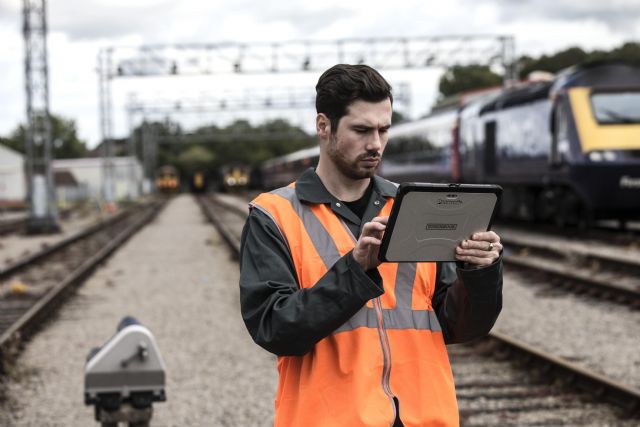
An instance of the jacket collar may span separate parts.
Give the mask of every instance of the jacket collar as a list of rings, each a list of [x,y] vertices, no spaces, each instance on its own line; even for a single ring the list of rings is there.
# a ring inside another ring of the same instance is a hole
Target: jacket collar
[[[295,188],[298,199],[302,201],[315,204],[326,203],[333,203],[337,200],[326,188],[318,176],[313,168],[309,168],[297,179]],[[378,176],[373,176],[374,181],[373,192],[381,197],[395,197],[397,190],[397,185]]]

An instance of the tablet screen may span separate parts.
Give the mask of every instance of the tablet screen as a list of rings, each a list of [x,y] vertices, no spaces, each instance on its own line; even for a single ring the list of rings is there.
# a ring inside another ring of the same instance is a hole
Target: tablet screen
[[[470,237],[474,232],[489,230],[501,192],[501,187],[488,185],[437,184],[407,183],[400,186],[383,239],[379,257],[383,261],[402,262],[455,261],[455,248],[459,242]]]

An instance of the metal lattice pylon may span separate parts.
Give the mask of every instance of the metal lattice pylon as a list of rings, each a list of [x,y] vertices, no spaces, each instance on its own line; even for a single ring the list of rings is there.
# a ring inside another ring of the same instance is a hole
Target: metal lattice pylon
[[[46,4],[45,0],[23,0],[23,34],[25,42],[25,77],[27,121],[26,143],[27,165],[28,197],[30,208],[30,214],[27,224],[27,233],[43,233],[54,232],[59,230],[55,191],[51,164],[52,156],[52,144],[51,123],[49,109]]]

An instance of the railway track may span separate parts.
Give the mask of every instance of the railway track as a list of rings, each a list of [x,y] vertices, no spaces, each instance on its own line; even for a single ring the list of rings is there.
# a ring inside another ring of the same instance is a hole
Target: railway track
[[[560,286],[569,291],[588,294],[598,298],[629,305],[635,308],[640,308],[640,251],[595,243],[588,244],[570,241],[549,235],[538,235],[534,236],[507,229],[499,231],[505,248],[505,264],[546,276],[550,285],[555,287]]]
[[[591,227],[584,229],[572,227],[560,227],[547,223],[535,223],[536,232],[545,235],[553,236],[570,240],[574,239],[605,242],[621,247],[630,246],[640,247],[640,222],[630,222],[625,229],[620,229],[618,225],[618,221],[612,220],[610,221],[599,221]],[[528,221],[509,219],[500,219],[495,225],[496,229],[521,230],[530,230],[533,223]]]
[[[37,330],[73,292],[95,268],[129,238],[150,221],[160,211],[161,202],[153,203],[120,213],[81,232],[24,259],[0,271],[0,373],[5,372],[10,363],[19,353],[22,343],[33,335]]]
[[[17,219],[6,220],[0,221],[0,236],[4,236],[4,235],[16,233],[23,230],[26,222],[26,218],[15,218]]]
[[[450,346],[449,352],[457,388],[461,425],[472,426],[579,425],[583,426],[620,425],[636,425],[640,414],[640,390],[619,382],[502,333],[491,332],[488,337],[470,344]],[[227,197],[199,198],[203,212],[221,233],[236,258],[239,254],[241,227],[247,215],[246,202]],[[602,425],[602,412],[607,412],[613,421]]]
[[[23,233],[28,219],[28,212],[23,214],[19,214],[15,218],[0,220],[0,236]],[[69,218],[74,211],[79,208],[67,208],[59,211],[59,216],[61,220]]]

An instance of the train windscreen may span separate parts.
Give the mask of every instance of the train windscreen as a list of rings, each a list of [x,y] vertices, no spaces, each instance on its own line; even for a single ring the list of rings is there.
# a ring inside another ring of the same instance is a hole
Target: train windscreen
[[[591,96],[591,101],[594,114],[597,121],[601,124],[611,124],[640,123],[640,91],[618,91],[614,92],[594,92]]]

